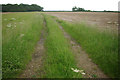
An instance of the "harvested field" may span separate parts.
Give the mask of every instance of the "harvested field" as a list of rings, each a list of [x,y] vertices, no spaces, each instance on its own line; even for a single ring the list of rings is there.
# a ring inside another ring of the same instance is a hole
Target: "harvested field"
[[[104,28],[105,30],[105,28],[114,30],[118,30],[118,24],[119,26],[118,21],[118,13],[103,12],[47,12],[47,14],[58,17],[60,19],[65,20],[71,22],[78,23],[82,23],[83,22],[88,24],[89,26],[89,24],[92,25],[96,26],[100,28]]]

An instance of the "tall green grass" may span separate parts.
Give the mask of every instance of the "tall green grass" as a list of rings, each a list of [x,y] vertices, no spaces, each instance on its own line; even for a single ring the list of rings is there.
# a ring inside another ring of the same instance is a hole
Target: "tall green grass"
[[[2,29],[3,33],[2,37],[3,35],[2,42],[3,40],[2,47],[3,45],[2,50],[2,66],[3,78],[12,78],[18,76],[25,68],[27,64],[31,58],[31,56],[34,50],[35,46],[37,42],[40,38],[40,35],[43,24],[43,20],[42,16],[38,13],[9,13],[7,14],[3,14],[2,23],[3,21],[3,27]]]
[[[73,78],[80,77],[78,78],[82,77],[80,73],[73,72],[71,69],[72,68],[77,68],[76,65],[74,58],[74,55],[73,55],[69,44],[65,38],[64,35],[60,29],[57,23],[49,16],[44,14],[45,20],[46,20],[46,24],[48,29],[48,34],[47,39],[45,43],[46,51],[45,63],[44,65],[45,73],[44,77],[47,78]]]
[[[77,42],[82,46],[82,47],[89,55],[92,58],[93,62],[97,64],[104,72],[106,74],[111,77],[118,77],[118,37],[117,33],[111,32],[110,32],[107,30],[102,31],[97,29],[96,27],[89,26],[82,23],[82,24],[71,23],[60,20],[57,20],[63,27],[67,33],[68,32],[76,41]]]

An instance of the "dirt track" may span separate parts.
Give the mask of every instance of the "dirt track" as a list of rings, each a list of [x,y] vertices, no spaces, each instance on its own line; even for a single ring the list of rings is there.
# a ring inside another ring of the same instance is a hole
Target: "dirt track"
[[[60,19],[72,22],[79,23],[84,22],[88,24],[88,25],[92,25],[97,26],[100,28],[111,29],[116,31],[117,29],[118,31],[118,24],[119,26],[118,21],[118,13],[104,12],[44,12],[50,15],[58,17]]]
[[[59,26],[60,28],[63,32],[65,37],[69,42],[71,44],[72,50],[75,55],[75,58],[77,62],[77,66],[80,68],[81,66],[85,71],[86,75],[83,75],[84,78],[94,78],[94,74],[97,78],[108,78],[107,75],[104,74],[102,70],[101,72],[101,68],[100,70],[99,67],[94,63],[92,61],[89,57],[87,53],[83,50],[81,46],[78,44],[76,42],[72,37],[71,39],[71,36],[65,32],[62,26],[61,25]]]
[[[32,56],[32,59],[27,66],[25,70],[26,71],[22,71],[24,72],[20,75],[20,78],[38,78],[42,77],[43,73],[44,75],[43,64],[43,58],[45,55],[45,51],[44,42],[46,38],[47,33],[46,32],[46,22],[44,19],[44,25],[42,30],[41,33],[40,39],[37,44],[35,48],[35,51]]]

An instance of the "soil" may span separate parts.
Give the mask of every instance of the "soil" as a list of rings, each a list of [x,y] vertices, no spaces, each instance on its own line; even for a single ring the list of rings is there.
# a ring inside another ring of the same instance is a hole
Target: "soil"
[[[108,78],[99,68],[96,64],[92,62],[92,61],[89,57],[87,53],[84,51],[80,45],[76,43],[76,42],[73,38],[72,39],[70,35],[65,32],[62,26],[59,26],[62,31],[63,31],[65,38],[67,38],[67,39],[70,43],[71,47],[72,45],[72,50],[75,55],[75,57],[77,64],[78,67],[83,69],[84,70],[86,74],[82,76],[85,78],[97,78],[95,77],[100,78]]]
[[[106,12],[44,12],[47,14],[58,17],[60,19],[71,22],[78,23],[83,23],[83,22],[89,25],[96,26],[99,28],[104,29],[111,29],[116,31],[117,29],[118,31],[118,24],[119,26],[118,19],[118,13]]]

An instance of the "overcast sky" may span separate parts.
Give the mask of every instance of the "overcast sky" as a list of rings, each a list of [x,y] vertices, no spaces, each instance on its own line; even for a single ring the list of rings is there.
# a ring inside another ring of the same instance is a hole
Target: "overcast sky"
[[[117,11],[118,9],[118,3],[120,0],[0,0],[0,4],[12,3],[13,4],[17,3],[18,4],[22,3],[27,4],[37,4],[45,8],[43,9],[46,10],[72,10],[72,7],[75,6],[83,8],[87,10],[98,10],[96,11],[104,10],[108,10]]]

